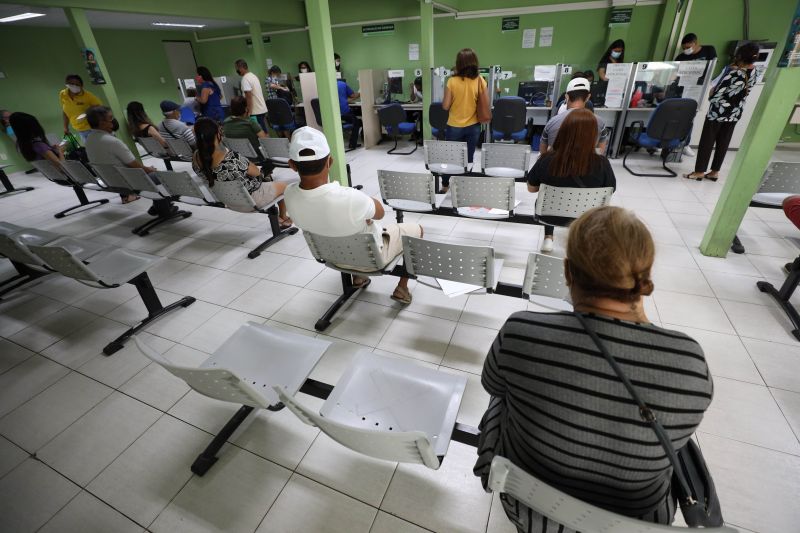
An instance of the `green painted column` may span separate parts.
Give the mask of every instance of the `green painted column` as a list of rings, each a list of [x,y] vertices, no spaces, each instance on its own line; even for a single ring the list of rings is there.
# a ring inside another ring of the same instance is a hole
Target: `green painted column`
[[[262,84],[262,89],[267,72],[265,60],[265,53],[262,36],[262,30],[261,23],[251,21],[249,24],[249,29],[252,42],[254,63],[253,65],[248,65],[248,69],[258,77]]]
[[[325,134],[331,149],[331,154],[335,160],[331,168],[331,179],[337,180],[343,185],[347,185],[346,163],[337,88],[336,84],[337,80],[335,70],[329,4],[328,0],[305,0],[308,29],[316,80],[319,102]],[[305,103],[310,106],[310,101]]]
[[[432,79],[431,70],[434,66],[434,20],[433,16],[434,8],[433,4],[431,0],[421,0],[420,5],[421,28],[420,54],[422,74],[423,98],[423,109],[422,116],[423,138],[430,139],[432,134],[428,113],[430,107],[432,95]]]
[[[779,68],[777,73],[769,78],[749,124],[741,146],[737,153],[729,175],[715,208],[700,247],[701,252],[706,256],[725,257],[750,203],[752,197],[759,187],[762,177],[800,93],[800,68]]]
[[[78,8],[63,8],[76,41],[80,47],[92,49],[106,81],[105,85],[90,85],[86,88],[95,93],[106,105],[111,108],[115,117],[120,122],[120,128],[116,136],[126,143],[134,154],[138,157],[138,150],[128,132],[125,109],[119,100],[110,75],[108,65],[105,61],[87,19],[84,9]]]
[[[655,60],[659,60],[663,58],[673,59],[668,57],[669,50],[667,49],[676,17],[678,17],[678,0],[666,0],[661,15],[661,21],[658,29],[655,35],[651,57]]]

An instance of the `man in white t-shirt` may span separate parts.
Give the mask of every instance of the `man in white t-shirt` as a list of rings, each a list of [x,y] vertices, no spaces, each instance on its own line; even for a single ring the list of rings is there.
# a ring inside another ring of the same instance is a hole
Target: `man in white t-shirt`
[[[373,234],[380,248],[384,259],[388,262],[402,253],[402,236],[423,237],[422,227],[417,224],[387,224],[382,226],[378,221],[383,219],[385,214],[382,203],[354,188],[340,186],[339,182],[329,182],[329,171],[332,161],[328,144],[324,134],[312,127],[302,127],[293,132],[289,149],[290,155],[289,166],[300,175],[300,182],[289,184],[284,193],[284,200],[295,225],[305,231],[327,237],[343,237],[363,233]],[[408,277],[402,277],[390,298],[408,305],[412,299],[408,287]],[[354,276],[354,287],[364,287],[370,282],[368,277]]]
[[[266,114],[267,110],[260,81],[256,75],[249,71],[247,62],[243,59],[238,59],[235,63],[235,67],[238,74],[242,77],[240,85],[241,90],[247,101],[247,111],[249,116],[255,117],[262,130],[267,132]]]

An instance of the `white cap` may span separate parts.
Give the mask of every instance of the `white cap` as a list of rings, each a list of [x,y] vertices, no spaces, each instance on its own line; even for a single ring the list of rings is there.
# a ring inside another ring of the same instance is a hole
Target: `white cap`
[[[311,127],[306,126],[295,130],[291,138],[289,149],[290,159],[296,162],[309,161],[314,161],[322,159],[330,154],[330,149],[325,136],[322,132]],[[299,155],[302,150],[312,150],[314,154],[308,155]]]
[[[566,92],[569,92],[579,90],[583,90],[590,91],[591,87],[590,83],[587,79],[582,77],[577,78],[573,79],[568,84]]]

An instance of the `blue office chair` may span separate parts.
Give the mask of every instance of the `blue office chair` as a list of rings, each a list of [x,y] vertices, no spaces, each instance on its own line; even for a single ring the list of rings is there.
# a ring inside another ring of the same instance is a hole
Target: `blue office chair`
[[[492,137],[494,140],[517,141],[523,141],[527,135],[526,120],[526,104],[523,98],[516,96],[499,97],[494,103],[491,125],[492,129]]]
[[[443,109],[441,102],[435,102],[430,104],[429,111],[429,120],[433,137],[438,140],[445,140],[445,131],[449,115],[449,111]]]
[[[623,167],[633,175],[649,177],[674,177],[678,175],[666,166],[667,158],[670,152],[682,146],[689,136],[697,109],[697,102],[691,99],[679,98],[666,100],[657,106],[649,119],[646,130],[642,129],[644,125],[643,121],[632,122],[628,140],[634,146],[627,151],[623,159]],[[661,149],[662,166],[667,174],[637,173],[627,166],[626,160],[636,146],[651,149]]]
[[[320,105],[318,97],[311,100],[311,105],[313,113],[317,122],[320,127],[323,127]],[[344,123],[343,121],[342,126],[343,131],[349,131],[352,136],[353,125],[349,123]],[[354,150],[354,148],[346,148],[344,152],[348,152]]]
[[[192,108],[188,106],[182,106],[180,109],[180,121],[188,125],[192,125],[196,122],[196,117]]]
[[[378,115],[380,123],[386,130],[388,134],[392,136],[394,140],[394,147],[387,152],[388,154],[409,155],[415,152],[418,144],[414,143],[414,149],[408,152],[397,152],[398,135],[410,135],[414,133],[417,125],[413,122],[406,122],[406,113],[400,104],[394,103],[382,108],[378,110]]]
[[[278,133],[286,131],[291,132],[297,128],[292,110],[287,101],[282,98],[271,98],[266,100],[267,114],[270,126]]]

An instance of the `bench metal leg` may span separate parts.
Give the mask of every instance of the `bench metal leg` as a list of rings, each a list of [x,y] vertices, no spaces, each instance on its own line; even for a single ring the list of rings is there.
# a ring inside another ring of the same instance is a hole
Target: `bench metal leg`
[[[0,196],[13,193],[26,192],[34,190],[34,187],[29,187],[15,188],[2,168],[0,170],[0,182],[6,190],[1,192],[0,191]]]
[[[757,286],[760,291],[771,295],[784,311],[794,327],[792,334],[800,341],[800,316],[794,306],[790,303],[790,299],[794,292],[800,282],[800,256],[792,262],[788,276],[780,289],[776,289],[771,283],[764,281],[757,282]]]
[[[277,205],[272,205],[267,210],[272,236],[259,245],[248,254],[248,258],[252,259],[258,257],[265,249],[287,236],[296,234],[299,230],[297,227],[293,227],[286,229],[281,229],[279,221],[279,213]]]
[[[171,311],[180,307],[187,307],[195,302],[195,298],[187,296],[165,307],[161,302],[146,272],[145,272],[128,282],[136,287],[148,311],[148,316],[137,325],[129,329],[113,341],[104,347],[103,352],[105,355],[109,356],[123,348],[124,344],[130,337],[149,325],[152,322]]]
[[[315,329],[318,331],[323,331],[329,326],[334,315],[359,289],[353,286],[353,275],[341,272],[341,276],[343,288],[343,293],[329,308],[325,313],[315,324]]]
[[[37,279],[52,274],[50,272],[33,269],[26,265],[15,261],[10,261],[19,274],[0,282],[0,297],[28,283]]]
[[[55,218],[62,218],[71,214],[75,214],[70,212],[86,206],[91,206],[89,209],[108,203],[109,199],[104,199],[89,201],[85,194],[84,190],[76,184],[73,189],[80,203],[77,205],[59,212],[54,215]]]
[[[743,254],[745,253],[745,249],[743,245],[738,237],[738,235],[735,235],[731,246],[731,251],[737,254]]]
[[[163,200],[165,202],[164,206],[168,205],[169,207],[165,209],[165,213],[159,215],[155,218],[133,229],[132,232],[137,235],[143,237],[149,234],[150,230],[159,225],[177,218],[187,218],[193,215],[191,212],[179,209],[172,212],[173,205],[171,201]],[[154,200],[154,206],[157,202],[161,202],[162,200]]]
[[[254,407],[243,405],[239,409],[225,425],[201,454],[200,453],[191,466],[191,471],[198,476],[203,476],[218,460],[216,454],[236,430],[254,410]]]

